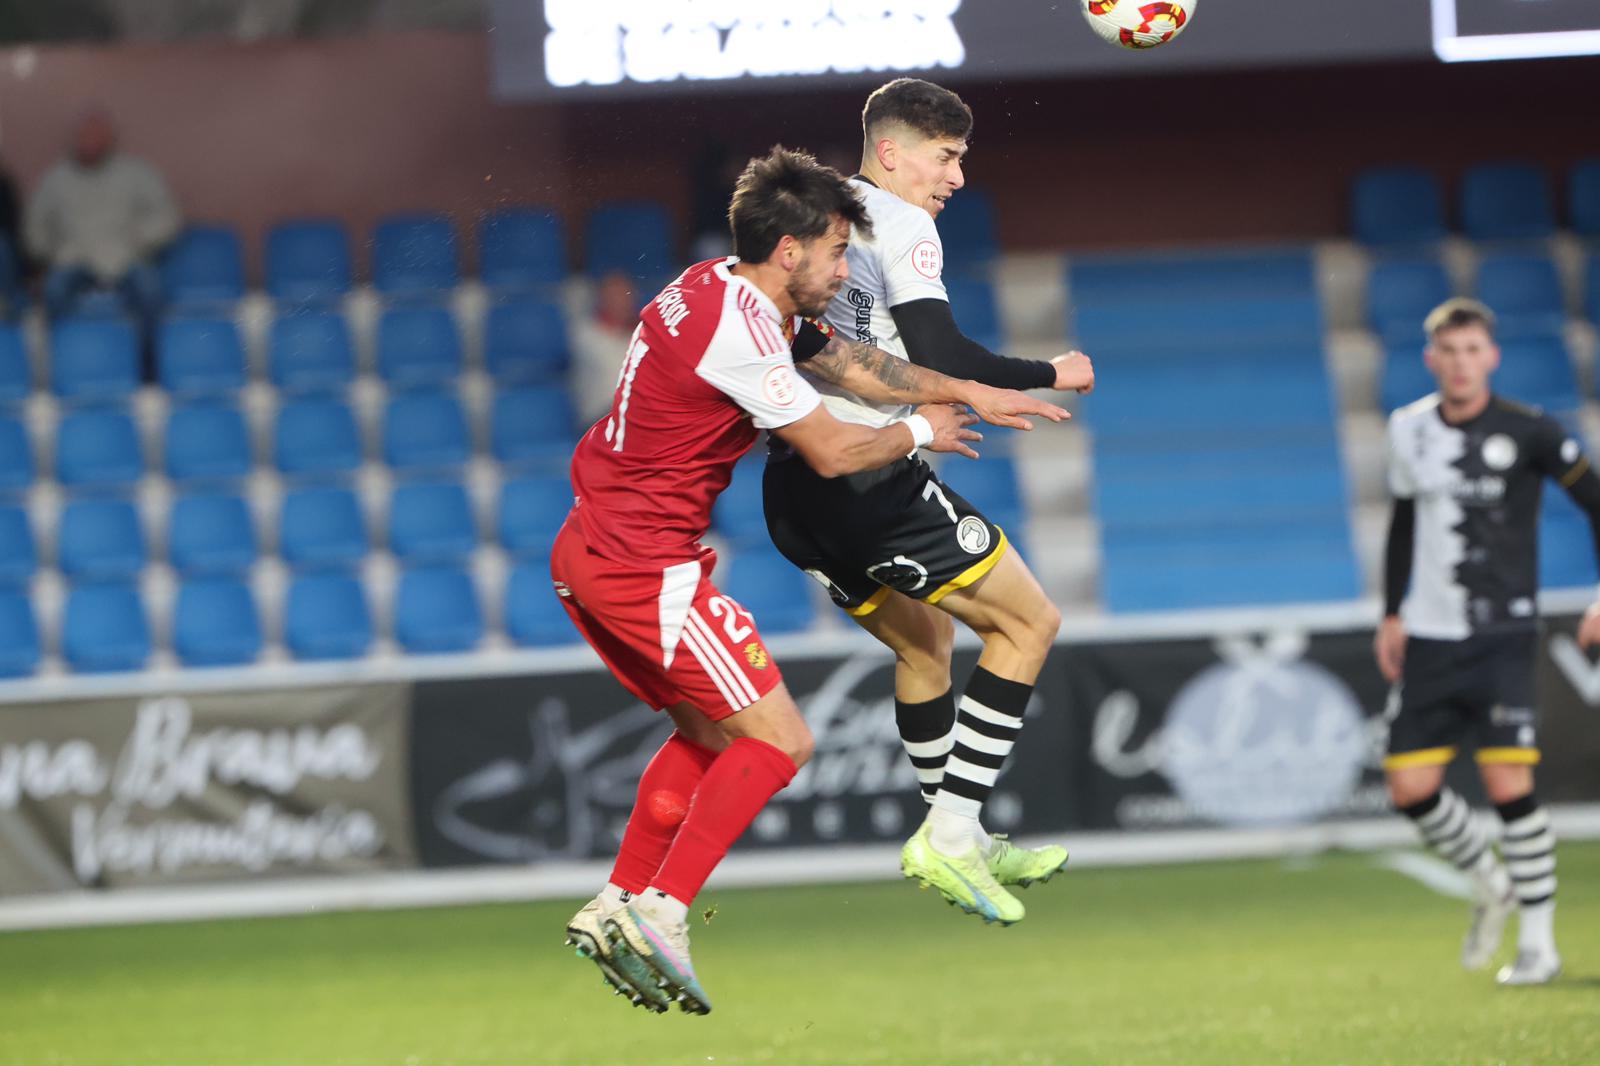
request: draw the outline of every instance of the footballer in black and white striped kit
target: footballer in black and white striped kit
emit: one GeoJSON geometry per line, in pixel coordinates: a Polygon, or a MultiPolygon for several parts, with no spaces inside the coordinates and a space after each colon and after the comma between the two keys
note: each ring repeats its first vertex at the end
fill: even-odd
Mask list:
{"type": "MultiPolygon", "coordinates": [[[[1375,643],[1380,670],[1397,685],[1391,699],[1385,769],[1395,806],[1415,822],[1429,846],[1470,876],[1476,901],[1461,959],[1469,970],[1489,965],[1511,911],[1520,911],[1518,956],[1497,975],[1501,984],[1537,984],[1552,980],[1561,968],[1554,940],[1555,846],[1548,815],[1534,792],[1533,768],[1539,761],[1535,675],[1538,646],[1538,526],[1544,482],[1555,481],[1589,514],[1600,553],[1600,483],[1581,444],[1554,418],[1491,392],[1489,378],[1499,361],[1492,311],[1473,300],[1450,300],[1428,316],[1426,360],[1440,390],[1392,414],[1388,428],[1388,480],[1394,503],[1385,559],[1385,615],[1375,643]],[[1473,749],[1485,787],[1504,825],[1498,855],[1464,800],[1443,784],[1444,770],[1465,743],[1473,749]]],[[[1586,647],[1600,639],[1600,611],[1591,607],[1578,637],[1586,647]]]]}

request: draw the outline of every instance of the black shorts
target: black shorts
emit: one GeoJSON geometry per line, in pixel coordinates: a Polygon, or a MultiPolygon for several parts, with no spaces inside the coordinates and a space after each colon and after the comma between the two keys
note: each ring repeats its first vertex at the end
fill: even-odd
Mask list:
{"type": "Polygon", "coordinates": [[[1391,703],[1386,769],[1445,764],[1453,759],[1463,738],[1472,740],[1478,763],[1538,763],[1535,674],[1539,642],[1537,632],[1529,630],[1477,635],[1458,641],[1411,638],[1407,643],[1401,682],[1391,703]]]}
{"type": "Polygon", "coordinates": [[[972,584],[990,571],[1008,548],[1005,536],[967,501],[942,483],[927,464],[915,455],[876,470],[833,479],[821,478],[798,456],[768,460],[764,478],[764,504],[768,530],[774,544],[784,556],[824,585],[835,603],[857,618],[871,613],[894,591],[934,604],[952,591],[972,584]]]}

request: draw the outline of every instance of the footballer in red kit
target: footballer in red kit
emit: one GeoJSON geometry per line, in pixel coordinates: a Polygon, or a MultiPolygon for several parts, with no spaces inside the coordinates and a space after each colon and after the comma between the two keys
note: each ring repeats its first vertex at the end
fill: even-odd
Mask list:
{"type": "Polygon", "coordinates": [[[693,1014],[711,1009],[688,954],[687,908],[730,846],[812,753],[811,735],[749,613],[712,583],[715,554],[702,544],[715,500],[762,429],[773,433],[825,476],[841,476],[886,465],[920,447],[975,456],[968,443],[980,439],[963,404],[995,424],[1028,428],[1024,413],[1061,421],[1064,410],[1024,394],[945,377],[833,334],[814,323],[848,276],[845,252],[853,226],[869,226],[864,209],[842,176],[806,155],[777,148],[745,169],[728,210],[737,256],[695,264],[646,306],[627,350],[610,412],[582,437],[571,464],[575,503],[552,549],[554,588],[575,625],[630,693],[672,717],[676,729],[644,771],[610,881],[567,925],[568,942],[599,966],[608,984],[637,1004],[662,1012],[675,1000],[693,1014]],[[794,371],[798,359],[820,380],[845,383],[860,393],[922,405],[911,415],[879,428],[834,420],[811,384],[794,371]]]}

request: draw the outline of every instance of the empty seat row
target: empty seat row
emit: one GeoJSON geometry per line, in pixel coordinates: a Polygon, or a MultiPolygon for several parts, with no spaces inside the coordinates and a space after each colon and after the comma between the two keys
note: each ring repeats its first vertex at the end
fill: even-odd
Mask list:
{"type": "MultiPolygon", "coordinates": [[[[63,574],[74,581],[119,581],[134,578],[148,562],[149,548],[137,508],[126,499],[90,497],[66,502],[55,537],[56,562],[63,574]]],[[[359,566],[373,546],[358,499],[350,488],[317,486],[293,490],[286,495],[279,517],[278,544],[284,561],[298,570],[348,570],[359,566]]],[[[244,497],[225,493],[197,493],[177,497],[166,525],[169,562],[181,573],[192,576],[243,574],[256,562],[260,551],[250,509],[244,497]]],[[[463,562],[480,541],[469,497],[460,483],[421,482],[397,485],[388,504],[387,545],[404,563],[463,562]]],[[[563,478],[552,476],[509,480],[500,487],[495,528],[497,539],[513,556],[545,558],[571,504],[571,491],[563,478]]],[[[21,584],[33,577],[40,557],[25,509],[14,505],[0,505],[0,584],[21,584]]]]}
{"type": "MultiPolygon", "coordinates": [[[[1527,240],[1548,237],[1558,228],[1555,198],[1548,173],[1538,164],[1525,161],[1480,162],[1462,174],[1457,202],[1461,230],[1475,240],[1527,240]]],[[[1358,240],[1371,245],[1404,245],[1438,241],[1449,232],[1443,185],[1435,173],[1411,166],[1370,169],[1357,177],[1352,190],[1352,228],[1358,240]]],[[[1564,223],[1581,236],[1600,237],[1600,157],[1576,163],[1567,174],[1564,223]]]]}
{"type": "MultiPolygon", "coordinates": [[[[385,464],[406,475],[455,470],[471,459],[474,444],[460,399],[452,392],[417,392],[391,396],[383,416],[381,449],[385,464]]],[[[120,408],[67,411],[56,428],[55,478],[70,489],[93,492],[128,489],[147,472],[134,419],[120,408]]],[[[162,470],[175,481],[191,484],[232,482],[249,475],[256,464],[243,412],[232,404],[206,402],[176,407],[168,417],[162,450],[162,470]]],[[[346,478],[364,461],[361,433],[352,407],[336,399],[312,397],[290,400],[279,407],[275,420],[272,462],[283,475],[303,479],[346,478]]],[[[574,428],[571,402],[564,390],[536,386],[495,393],[490,416],[490,447],[496,459],[511,466],[560,466],[572,452],[574,428]]],[[[0,415],[0,493],[26,490],[36,477],[33,450],[21,421],[0,415]]]]}
{"type": "MultiPolygon", "coordinates": [[[[1503,253],[1486,256],[1479,267],[1475,296],[1493,309],[1497,318],[1497,332],[1501,337],[1559,335],[1567,319],[1561,279],[1554,261],[1545,254],[1503,253]]],[[[1423,320],[1429,311],[1456,293],[1444,266],[1435,257],[1384,259],[1374,264],[1367,286],[1368,321],[1373,330],[1387,341],[1420,340],[1423,320]]],[[[1597,299],[1589,313],[1600,314],[1600,278],[1591,278],[1591,290],[1597,299]]],[[[1590,271],[1600,270],[1600,257],[1589,263],[1590,271]]]]}

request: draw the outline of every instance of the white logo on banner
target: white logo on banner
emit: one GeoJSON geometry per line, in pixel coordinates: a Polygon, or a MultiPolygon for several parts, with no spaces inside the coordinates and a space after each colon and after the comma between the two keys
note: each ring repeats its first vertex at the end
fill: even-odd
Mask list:
{"type": "Polygon", "coordinates": [[[76,797],[71,816],[71,850],[75,875],[88,884],[107,874],[173,874],[190,867],[222,865],[258,872],[280,862],[302,865],[375,855],[385,843],[381,827],[372,813],[331,803],[318,809],[281,809],[271,797],[250,800],[227,822],[187,814],[215,784],[287,796],[309,780],[366,782],[380,769],[381,754],[360,726],[344,722],[325,729],[307,725],[280,729],[218,728],[196,731],[190,704],[180,696],[141,701],[131,730],[114,762],[105,759],[91,742],[77,738],[54,745],[42,740],[0,745],[0,811],[17,809],[22,803],[76,797]],[[175,812],[151,821],[129,817],[138,809],[175,812]]]}
{"type": "MultiPolygon", "coordinates": [[[[1126,779],[1157,771],[1167,778],[1187,810],[1227,824],[1272,824],[1310,820],[1347,805],[1372,754],[1374,735],[1348,686],[1324,668],[1302,658],[1308,641],[1302,632],[1273,633],[1261,643],[1242,638],[1219,639],[1216,650],[1223,661],[1201,671],[1181,689],[1167,710],[1164,727],[1137,747],[1131,745],[1141,711],[1136,696],[1124,690],[1110,694],[1097,710],[1091,744],[1096,762],[1109,773],[1126,779]]],[[[1183,811],[1149,808],[1148,820],[1179,821],[1183,811]]]]}

